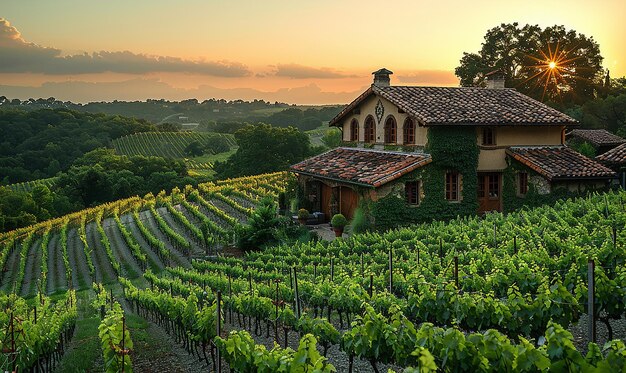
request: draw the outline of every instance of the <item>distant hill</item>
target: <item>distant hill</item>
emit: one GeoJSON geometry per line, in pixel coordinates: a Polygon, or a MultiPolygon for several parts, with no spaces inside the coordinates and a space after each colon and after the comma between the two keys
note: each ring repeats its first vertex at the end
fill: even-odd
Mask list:
{"type": "Polygon", "coordinates": [[[193,132],[149,132],[128,135],[112,141],[112,145],[118,154],[131,156],[135,155],[152,156],[156,156],[168,158],[184,159],[189,169],[208,169],[212,168],[212,163],[203,159],[193,159],[201,157],[194,157],[186,153],[185,150],[191,143],[196,142],[202,145],[204,151],[204,155],[209,155],[226,152],[236,145],[236,143],[233,135],[228,134],[193,132]],[[211,146],[211,142],[222,141],[227,146],[219,151],[211,146]]]}

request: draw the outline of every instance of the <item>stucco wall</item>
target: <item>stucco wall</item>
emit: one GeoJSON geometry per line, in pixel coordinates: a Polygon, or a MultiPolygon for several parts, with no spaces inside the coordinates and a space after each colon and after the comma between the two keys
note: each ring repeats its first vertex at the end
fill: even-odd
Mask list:
{"type": "MultiPolygon", "coordinates": [[[[364,127],[365,119],[368,115],[372,115],[376,124],[376,144],[384,144],[384,124],[390,114],[395,118],[397,127],[397,143],[402,145],[404,141],[403,134],[403,128],[404,122],[408,115],[403,113],[399,113],[397,107],[387,100],[376,95],[373,95],[362,102],[358,109],[360,109],[360,114],[353,114],[346,117],[341,125],[343,129],[343,141],[350,141],[350,124],[353,118],[357,118],[359,125],[359,142],[364,142],[364,127]],[[378,121],[375,110],[379,98],[384,108],[384,114],[380,123],[378,121]]],[[[416,134],[415,145],[425,146],[427,141],[427,128],[421,127],[415,121],[416,127],[416,134]]]]}
{"type": "Polygon", "coordinates": [[[482,146],[482,127],[476,127],[477,135],[477,142],[480,148],[478,167],[478,171],[498,171],[507,168],[506,159],[505,148],[512,146],[562,145],[561,139],[562,130],[562,126],[511,126],[509,127],[499,127],[495,128],[495,138],[496,144],[493,146],[482,146]]]}

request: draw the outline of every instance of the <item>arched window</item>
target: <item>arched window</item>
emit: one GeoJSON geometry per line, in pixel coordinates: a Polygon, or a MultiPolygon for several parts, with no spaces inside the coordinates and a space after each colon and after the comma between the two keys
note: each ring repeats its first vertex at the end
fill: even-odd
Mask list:
{"type": "Polygon", "coordinates": [[[364,142],[369,143],[374,143],[375,141],[375,136],[376,132],[374,118],[370,115],[365,119],[364,130],[364,142]]]}
{"type": "Polygon", "coordinates": [[[403,141],[405,145],[411,145],[415,144],[415,132],[416,130],[415,123],[411,118],[407,118],[404,122],[403,129],[403,141]]]}
{"type": "Polygon", "coordinates": [[[350,141],[358,141],[359,135],[359,125],[357,120],[355,119],[354,118],[351,122],[350,127],[350,141]]]}
{"type": "Polygon", "coordinates": [[[386,144],[390,144],[394,143],[394,145],[397,141],[397,128],[396,121],[394,117],[390,115],[386,120],[384,129],[385,135],[384,141],[386,144]]]}

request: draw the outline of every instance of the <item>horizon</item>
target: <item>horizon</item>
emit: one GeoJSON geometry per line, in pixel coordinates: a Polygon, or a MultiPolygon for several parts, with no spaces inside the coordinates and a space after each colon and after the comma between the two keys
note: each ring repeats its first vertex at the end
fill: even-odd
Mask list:
{"type": "Polygon", "coordinates": [[[626,12],[626,3],[610,0],[599,4],[582,1],[526,2],[523,8],[492,1],[466,2],[399,1],[383,6],[351,0],[337,3],[326,0],[314,3],[269,1],[265,2],[242,1],[225,3],[190,0],[183,6],[162,1],[86,3],[64,0],[57,2],[6,2],[0,16],[0,62],[0,92],[7,97],[21,99],[54,97],[59,100],[83,103],[98,101],[144,101],[148,99],[180,100],[194,98],[202,101],[210,98],[275,101],[299,105],[345,104],[369,87],[372,81],[371,72],[383,67],[393,70],[392,85],[459,86],[454,70],[464,52],[478,52],[487,30],[502,23],[537,24],[543,27],[561,25],[593,38],[600,46],[604,66],[614,78],[626,75],[626,51],[620,46],[626,35],[620,16],[626,12]]]}

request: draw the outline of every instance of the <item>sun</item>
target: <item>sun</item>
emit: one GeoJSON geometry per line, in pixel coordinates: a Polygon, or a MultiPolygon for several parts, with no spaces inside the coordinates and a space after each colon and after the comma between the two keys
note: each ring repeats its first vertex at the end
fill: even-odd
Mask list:
{"type": "Polygon", "coordinates": [[[571,56],[571,50],[562,49],[557,41],[556,47],[547,42],[547,50],[539,50],[537,56],[528,56],[537,63],[527,67],[532,70],[531,75],[523,82],[534,81],[534,86],[543,86],[542,102],[549,87],[557,94],[560,94],[562,88],[567,87],[567,79],[575,74],[575,69],[571,63],[580,58],[579,56],[571,56]]]}

